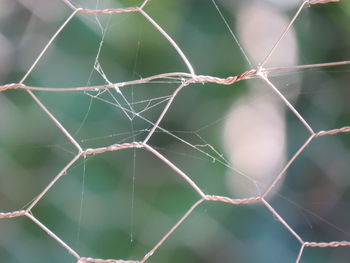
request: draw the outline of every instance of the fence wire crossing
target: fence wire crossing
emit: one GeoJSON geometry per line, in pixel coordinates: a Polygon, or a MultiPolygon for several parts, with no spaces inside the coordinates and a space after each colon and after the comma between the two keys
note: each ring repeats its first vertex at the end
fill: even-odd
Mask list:
{"type": "MultiPolygon", "coordinates": [[[[25,90],[66,137],[75,148],[77,152],[73,159],[61,170],[39,195],[35,197],[26,209],[0,213],[0,218],[26,217],[33,222],[73,256],[77,263],[123,263],[127,262],[140,263],[146,262],[163,244],[172,234],[202,202],[221,202],[236,205],[242,205],[254,203],[259,203],[267,209],[288,231],[300,244],[300,249],[295,262],[299,263],[306,247],[332,248],[337,247],[350,247],[350,241],[315,242],[303,239],[273,207],[267,200],[267,198],[292,164],[311,142],[322,136],[331,136],[341,133],[350,133],[350,127],[346,126],[324,131],[315,131],[311,126],[269,79],[269,73],[293,68],[268,68],[264,67],[299,15],[306,6],[310,6],[341,1],[339,0],[317,0],[303,1],[297,11],[268,54],[260,64],[258,68],[252,69],[235,76],[230,76],[226,78],[222,78],[197,74],[188,58],[174,40],[145,10],[149,0],[145,0],[140,6],[115,9],[91,9],[77,8],[68,0],[61,0],[73,11],[70,15],[53,35],[29,69],[18,83],[11,83],[0,86],[0,92],[15,89],[25,90]],[[233,85],[239,81],[251,78],[259,78],[264,81],[294,115],[298,118],[300,122],[309,133],[309,137],[296,152],[283,168],[266,190],[261,195],[240,199],[234,199],[229,197],[206,193],[183,171],[148,143],[150,139],[160,127],[162,121],[179,92],[186,87],[195,83],[213,83],[221,85],[233,85]],[[183,179],[185,184],[189,184],[198,195],[198,199],[167,233],[154,246],[151,250],[138,260],[108,259],[99,259],[81,255],[41,222],[33,215],[32,210],[66,172],[80,159],[90,155],[102,154],[113,151],[119,151],[133,148],[141,148],[151,153],[173,170],[183,179]],[[102,14],[117,15],[121,13],[139,13],[162,35],[175,50],[185,65],[188,72],[179,72],[165,73],[135,80],[96,86],[61,88],[33,87],[25,84],[28,77],[60,33],[77,14],[92,15],[102,14]],[[79,143],[69,131],[62,125],[33,92],[34,91],[61,92],[102,90],[111,89],[147,83],[156,80],[162,80],[169,78],[176,78],[181,79],[181,83],[169,97],[164,108],[143,141],[135,141],[93,148],[83,149],[79,143]]],[[[296,69],[314,68],[349,65],[350,61],[342,61],[329,63],[295,66],[296,69]]]]}

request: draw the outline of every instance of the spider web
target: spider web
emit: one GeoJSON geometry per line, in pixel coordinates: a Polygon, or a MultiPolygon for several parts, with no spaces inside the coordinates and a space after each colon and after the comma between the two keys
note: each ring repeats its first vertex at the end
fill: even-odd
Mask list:
{"type": "MultiPolygon", "coordinates": [[[[67,153],[70,158],[32,200],[23,209],[0,212],[0,219],[24,218],[34,223],[74,258],[75,262],[148,262],[165,247],[167,242],[204,204],[211,203],[215,206],[227,204],[238,210],[243,206],[254,204],[273,216],[269,220],[276,219],[298,244],[294,262],[301,262],[307,248],[330,248],[350,246],[350,240],[318,240],[304,236],[293,223],[289,223],[287,213],[281,203],[273,203],[279,198],[296,207],[306,222],[310,214],[349,237],[348,231],[296,202],[283,189],[283,180],[287,180],[286,173],[292,169],[303,154],[317,155],[307,149],[323,138],[333,137],[350,132],[350,126],[335,126],[327,130],[317,130],[308,120],[307,116],[295,107],[295,95],[283,89],[283,78],[292,76],[291,71],[301,72],[312,69],[331,68],[337,74],[337,68],[346,67],[350,62],[345,60],[335,62],[279,67],[274,67],[273,58],[300,18],[306,8],[318,8],[323,5],[337,5],[346,1],[327,0],[303,1],[289,20],[285,27],[262,58],[256,58],[249,51],[248,44],[241,44],[231,28],[225,14],[214,0],[210,1],[220,18],[219,22],[228,30],[231,43],[242,58],[240,63],[248,66],[247,70],[233,74],[229,72],[228,77],[204,74],[194,66],[195,56],[191,59],[178,43],[158,20],[152,10],[157,5],[147,0],[134,7],[104,8],[98,0],[90,9],[81,7],[77,1],[62,0],[72,12],[54,34],[19,81],[0,86],[0,91],[5,94],[14,91],[26,92],[68,142],[49,145],[67,153]],[[125,195],[119,196],[119,205],[129,207],[130,245],[133,245],[136,233],[142,232],[136,223],[138,217],[137,206],[144,206],[141,214],[150,210],[137,194],[136,184],[139,179],[137,164],[140,159],[145,159],[153,173],[160,171],[174,175],[174,184],[179,185],[191,193],[185,194],[187,210],[181,211],[178,220],[158,237],[152,237],[153,246],[138,259],[102,259],[88,255],[82,255],[79,248],[75,248],[53,229],[49,228],[45,220],[36,215],[35,210],[62,181],[65,175],[81,168],[82,180],[79,194],[77,244],[81,243],[87,207],[92,205],[85,184],[93,163],[99,168],[98,159],[110,156],[121,161],[117,165],[130,162],[131,186],[127,191],[130,198],[129,202],[121,200],[125,195]],[[31,77],[53,45],[78,15],[85,25],[95,25],[96,33],[100,38],[87,81],[85,86],[60,88],[31,85],[31,77]],[[109,66],[108,54],[109,37],[119,35],[110,32],[118,27],[119,22],[126,27],[127,22],[114,18],[125,15],[134,16],[148,26],[139,29],[139,38],[143,31],[156,36],[160,46],[167,46],[172,59],[187,70],[183,72],[171,68],[169,73],[152,73],[145,77],[137,71],[141,59],[142,40],[137,39],[136,53],[131,63],[129,75],[132,80],[120,81],[117,70],[109,66]],[[191,130],[181,123],[189,112],[206,106],[195,106],[191,98],[207,93],[214,97],[213,89],[220,88],[241,90],[243,79],[252,84],[252,97],[237,103],[229,114],[216,113],[215,105],[208,105],[214,109],[207,112],[204,123],[195,118],[188,122],[193,122],[191,130]],[[249,158],[250,152],[244,148],[252,141],[257,142],[266,132],[262,129],[266,122],[276,126],[266,134],[276,145],[269,154],[264,151],[256,156],[263,158],[275,154],[279,156],[271,169],[249,158]],[[280,114],[275,114],[275,109],[285,114],[306,137],[290,156],[283,156],[285,121],[280,114]],[[68,129],[71,124],[60,121],[59,112],[55,107],[59,100],[70,101],[69,109],[74,108],[81,97],[85,102],[84,113],[78,125],[68,129]],[[202,176],[203,169],[207,169],[211,175],[224,170],[231,180],[231,188],[224,183],[209,182],[206,176],[202,176]],[[213,141],[210,134],[216,134],[223,122],[226,148],[213,141]],[[258,112],[266,113],[267,120],[260,122],[260,118],[252,119],[253,126],[244,124],[247,117],[251,118],[258,112]],[[272,175],[266,181],[259,172],[256,176],[254,170],[265,171],[272,175]],[[256,111],[250,112],[245,105],[253,105],[256,111]],[[93,126],[87,125],[91,118],[96,118],[93,126]],[[195,163],[204,167],[189,167],[189,163],[195,163]],[[237,137],[232,137],[231,130],[237,131],[237,137]],[[160,163],[159,167],[152,169],[154,163],[160,163]],[[100,120],[108,117],[107,125],[100,120]],[[78,94],[76,99],[70,94],[78,94]],[[95,107],[102,107],[97,112],[95,107]]],[[[327,149],[332,153],[332,141],[319,149],[327,149]]],[[[339,164],[335,162],[329,172],[336,171],[339,164]]],[[[216,91],[221,100],[228,94],[216,91]]],[[[340,185],[345,179],[335,178],[340,185]]],[[[146,225],[140,228],[148,234],[146,225]]],[[[69,189],[69,180],[65,184],[69,189]]],[[[128,258],[137,258],[134,254],[128,258]]],[[[128,30],[121,26],[121,30],[128,30]]],[[[146,169],[144,164],[141,169],[146,169]]]]}

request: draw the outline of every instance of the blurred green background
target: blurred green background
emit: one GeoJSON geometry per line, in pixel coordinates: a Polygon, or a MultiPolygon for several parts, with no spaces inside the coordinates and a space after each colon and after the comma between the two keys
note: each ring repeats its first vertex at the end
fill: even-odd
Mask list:
{"type": "MultiPolygon", "coordinates": [[[[253,180],[263,191],[309,136],[308,132],[265,83],[254,78],[227,86],[212,84],[192,84],[179,93],[149,144],[191,177],[205,193],[239,197],[257,196],[253,180]],[[272,122],[268,130],[249,118],[239,119],[230,116],[244,116],[242,105],[247,109],[266,109],[271,101],[280,122],[272,122]],[[277,142],[281,155],[259,134],[268,133],[268,139],[277,131],[283,139],[277,142]],[[271,162],[272,167],[267,179],[255,177],[254,169],[259,173],[261,163],[271,162]],[[271,150],[263,162],[256,155],[260,144],[271,150]],[[251,157],[242,161],[237,149],[241,144],[251,157]],[[240,127],[248,127],[243,141],[239,135],[240,127]],[[245,172],[245,160],[253,173],[245,172]],[[234,169],[242,170],[248,177],[243,176],[234,169]],[[233,121],[233,128],[227,123],[233,121]]],[[[128,149],[79,159],[33,209],[33,215],[82,256],[121,259],[141,259],[187,211],[199,198],[198,194],[177,174],[153,155],[142,149],[128,149]]],[[[107,84],[103,74],[112,83],[136,79],[167,72],[187,72],[185,65],[169,42],[139,13],[107,15],[76,15],[62,31],[25,82],[29,86],[53,88],[81,87],[107,84]]],[[[144,9],[176,42],[192,64],[197,74],[224,77],[240,74],[257,66],[276,40],[299,6],[301,1],[217,1],[217,5],[251,61],[251,66],[234,40],[212,1],[206,0],[151,0],[144,9]]],[[[188,218],[146,262],[295,262],[301,245],[262,204],[236,206],[213,202],[205,202],[194,210],[188,218]]],[[[267,198],[274,208],[305,241],[327,242],[337,240],[350,240],[350,138],[346,133],[314,140],[288,170],[284,180],[267,198]]],[[[0,93],[0,212],[14,211],[26,207],[50,182],[77,153],[76,149],[24,90],[9,90],[0,93]]],[[[114,90],[99,92],[33,92],[40,100],[84,148],[107,146],[111,144],[143,140],[163,109],[168,98],[181,83],[181,79],[167,79],[144,84],[121,88],[122,95],[114,90]],[[136,116],[138,111],[146,120],[136,116]]],[[[0,0],[0,84],[18,83],[50,38],[72,12],[61,0],[0,0]]],[[[284,71],[270,74],[271,80],[316,131],[342,127],[350,124],[350,65],[345,66],[284,71]]],[[[267,65],[273,67],[350,60],[350,1],[305,7],[287,39],[267,65]]],[[[75,262],[75,258],[28,218],[0,219],[0,262],[12,263],[75,262]]],[[[349,262],[350,248],[306,248],[300,262],[349,262]]],[[[141,0],[80,1],[71,1],[80,8],[114,8],[140,5],[141,0]]]]}

